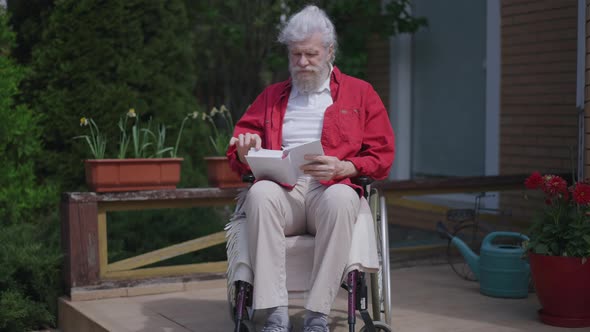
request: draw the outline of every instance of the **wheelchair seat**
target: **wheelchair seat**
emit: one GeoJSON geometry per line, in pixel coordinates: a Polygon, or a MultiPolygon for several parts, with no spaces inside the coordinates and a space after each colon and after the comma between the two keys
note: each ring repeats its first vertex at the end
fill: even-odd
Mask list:
{"type": "MultiPolygon", "coordinates": [[[[348,263],[344,275],[351,270],[357,269],[362,272],[375,273],[380,269],[379,260],[375,241],[376,237],[370,208],[364,196],[361,200],[360,211],[354,226],[348,263]]],[[[252,284],[253,276],[250,266],[245,226],[246,218],[241,208],[245,195],[245,191],[238,198],[238,203],[234,215],[226,227],[226,236],[228,240],[228,288],[234,281],[241,280],[252,284]]],[[[286,237],[286,245],[287,289],[290,292],[304,292],[308,290],[307,284],[312,268],[312,261],[308,258],[313,257],[314,245],[314,237],[308,234],[286,237]]]]}

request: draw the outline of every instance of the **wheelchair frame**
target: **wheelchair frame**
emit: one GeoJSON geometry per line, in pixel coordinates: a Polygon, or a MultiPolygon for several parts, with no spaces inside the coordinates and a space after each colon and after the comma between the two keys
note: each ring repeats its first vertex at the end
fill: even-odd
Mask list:
{"type": "MultiPolygon", "coordinates": [[[[391,332],[391,288],[387,210],[385,197],[375,188],[371,188],[370,184],[372,180],[362,176],[359,180],[364,189],[365,197],[369,202],[375,229],[379,261],[379,272],[370,274],[371,293],[367,292],[366,272],[355,270],[349,272],[341,287],[348,292],[348,323],[350,332],[354,332],[356,323],[356,311],[359,311],[364,324],[360,332],[391,332]],[[373,319],[368,311],[368,301],[369,295],[371,299],[373,319]]],[[[238,280],[235,284],[235,292],[234,303],[231,302],[232,296],[228,293],[228,298],[230,306],[230,314],[235,324],[234,332],[256,332],[252,318],[255,312],[252,308],[252,298],[253,288],[251,284],[238,280]]]]}

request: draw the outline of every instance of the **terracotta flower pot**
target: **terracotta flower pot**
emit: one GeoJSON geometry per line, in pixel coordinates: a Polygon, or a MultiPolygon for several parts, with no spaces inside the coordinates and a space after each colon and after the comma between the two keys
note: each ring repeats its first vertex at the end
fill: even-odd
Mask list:
{"type": "Polygon", "coordinates": [[[180,171],[183,158],[137,158],[133,159],[97,159],[85,161],[86,180],[89,190],[97,192],[112,192],[165,189],[175,189],[180,179],[180,171]]]}
{"type": "Polygon", "coordinates": [[[209,186],[213,187],[226,188],[231,188],[244,187],[248,184],[243,182],[241,176],[231,170],[227,157],[221,156],[216,157],[204,157],[207,166],[208,182],[209,186]]]}
{"type": "Polygon", "coordinates": [[[583,263],[583,258],[554,256],[549,256],[529,253],[531,272],[535,286],[537,295],[542,307],[539,311],[540,320],[546,324],[563,327],[590,327],[590,260],[583,263]]]}

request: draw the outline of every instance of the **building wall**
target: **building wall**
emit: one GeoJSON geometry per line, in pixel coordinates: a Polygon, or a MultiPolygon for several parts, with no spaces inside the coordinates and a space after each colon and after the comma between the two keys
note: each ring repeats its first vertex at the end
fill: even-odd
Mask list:
{"type": "Polygon", "coordinates": [[[501,71],[500,160],[500,174],[521,174],[536,170],[547,172],[571,172],[577,153],[578,118],[575,105],[576,91],[577,7],[577,0],[546,0],[542,1],[520,0],[501,0],[501,71]]]}
{"type": "MultiPolygon", "coordinates": [[[[545,0],[541,1],[519,0],[501,0],[501,96],[500,119],[500,174],[527,174],[535,170],[545,173],[570,173],[576,168],[578,133],[578,113],[576,105],[577,33],[577,0],[545,0]]],[[[542,197],[530,192],[525,196],[522,191],[502,193],[500,197],[500,205],[503,209],[510,210],[516,218],[529,220],[542,202],[542,197]]]]}
{"type": "MultiPolygon", "coordinates": [[[[576,166],[578,146],[578,120],[576,104],[577,28],[577,0],[501,0],[501,45],[500,124],[499,175],[527,174],[535,170],[543,172],[568,173],[576,166]]],[[[368,79],[384,99],[388,100],[390,64],[385,60],[389,53],[389,44],[378,40],[370,40],[368,79]]],[[[500,207],[512,212],[514,218],[521,219],[530,217],[531,212],[540,201],[534,197],[524,198],[523,191],[500,194],[500,207]]],[[[586,142],[590,142],[590,51],[586,62],[586,142]]],[[[403,207],[397,207],[398,218],[416,220],[417,216],[403,215],[403,207]]],[[[590,172],[590,149],[586,149],[586,177],[590,172]]],[[[587,52],[590,50],[590,19],[587,29],[587,52]]],[[[590,6],[585,17],[590,18],[590,6]]]]}
{"type": "Polygon", "coordinates": [[[590,0],[586,0],[586,46],[586,57],[585,64],[586,68],[585,73],[585,91],[584,112],[585,122],[584,126],[585,132],[584,144],[585,150],[585,155],[584,159],[585,163],[584,171],[584,175],[586,178],[590,177],[590,0]]]}

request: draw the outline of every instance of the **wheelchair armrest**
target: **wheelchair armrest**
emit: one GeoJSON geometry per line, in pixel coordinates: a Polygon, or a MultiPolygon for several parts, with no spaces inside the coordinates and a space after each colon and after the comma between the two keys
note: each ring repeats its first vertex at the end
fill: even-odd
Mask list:
{"type": "Polygon", "coordinates": [[[255,176],[251,173],[246,174],[242,175],[242,182],[250,183],[254,183],[255,179],[255,176]]]}
{"type": "MultiPolygon", "coordinates": [[[[374,179],[367,176],[358,176],[360,177],[353,178],[352,181],[354,183],[360,185],[364,188],[374,182],[374,179]]],[[[255,180],[255,176],[251,173],[246,174],[242,175],[242,182],[244,182],[253,183],[255,180]]]]}
{"type": "Polygon", "coordinates": [[[360,176],[352,179],[353,184],[354,183],[360,185],[363,187],[365,187],[371,184],[374,180],[373,178],[366,176],[362,175],[360,176]]]}

